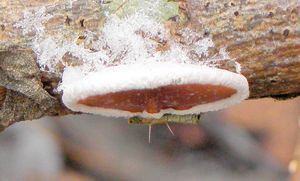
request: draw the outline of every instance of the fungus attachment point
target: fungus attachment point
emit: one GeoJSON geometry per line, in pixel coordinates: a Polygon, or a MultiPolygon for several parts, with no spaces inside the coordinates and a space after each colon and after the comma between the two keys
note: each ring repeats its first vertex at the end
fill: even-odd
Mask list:
{"type": "Polygon", "coordinates": [[[242,100],[248,97],[249,93],[248,82],[244,76],[226,70],[191,64],[184,64],[165,62],[151,62],[153,63],[123,65],[108,67],[98,72],[92,72],[79,79],[69,79],[73,74],[66,71],[63,76],[63,101],[66,106],[75,111],[101,114],[109,116],[126,117],[136,116],[158,118],[165,114],[176,114],[183,115],[218,110],[240,102],[242,100]],[[64,84],[64,79],[69,81],[64,84]]]}

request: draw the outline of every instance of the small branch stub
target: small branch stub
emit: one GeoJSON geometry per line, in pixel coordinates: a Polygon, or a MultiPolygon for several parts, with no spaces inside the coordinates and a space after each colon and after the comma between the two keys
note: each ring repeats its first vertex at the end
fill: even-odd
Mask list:
{"type": "Polygon", "coordinates": [[[135,116],[128,119],[128,124],[140,124],[147,125],[164,124],[172,123],[189,124],[199,124],[199,123],[201,116],[200,114],[179,115],[175,115],[167,114],[165,115],[158,119],[147,119],[135,116]]]}

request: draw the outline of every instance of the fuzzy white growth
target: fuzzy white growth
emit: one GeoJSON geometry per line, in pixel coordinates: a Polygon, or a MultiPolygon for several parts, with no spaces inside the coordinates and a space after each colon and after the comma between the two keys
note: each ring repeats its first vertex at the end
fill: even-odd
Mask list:
{"type": "Polygon", "coordinates": [[[182,115],[196,113],[219,110],[238,103],[248,97],[249,93],[248,83],[245,77],[239,74],[233,73],[226,70],[214,68],[198,65],[167,62],[149,62],[149,63],[125,65],[122,65],[106,68],[98,72],[92,72],[84,76],[80,76],[80,70],[72,68],[65,71],[63,77],[63,84],[61,88],[63,89],[63,101],[66,106],[74,111],[78,111],[90,113],[106,115],[106,116],[125,117],[137,116],[158,118],[167,113],[182,115]],[[198,105],[187,110],[182,110],[166,109],[154,114],[150,114],[146,112],[136,113],[120,110],[86,106],[87,105],[78,104],[77,102],[90,96],[101,95],[122,91],[137,89],[152,89],[167,85],[174,85],[191,84],[189,83],[203,84],[220,85],[235,89],[237,92],[230,97],[210,103],[198,105]]]}
{"type": "MultiPolygon", "coordinates": [[[[38,62],[43,70],[45,70],[47,66],[50,72],[55,72],[55,65],[59,63],[62,59],[63,55],[67,52],[66,51],[65,49],[60,47],[52,38],[47,38],[38,43],[33,44],[33,46],[32,48],[37,55],[38,62]]],[[[37,39],[34,41],[38,41],[37,39]]]]}
{"type": "Polygon", "coordinates": [[[51,18],[52,18],[52,15],[48,14],[45,13],[46,9],[45,7],[41,7],[41,8],[33,10],[34,11],[25,11],[24,14],[24,19],[21,21],[15,24],[14,27],[23,29],[22,30],[24,35],[29,34],[27,33],[35,32],[35,33],[40,35],[40,34],[44,33],[44,28],[43,24],[51,18]]]}
{"type": "MultiPolygon", "coordinates": [[[[169,33],[169,30],[162,24],[154,19],[143,11],[138,11],[132,14],[122,18],[115,15],[108,16],[107,20],[102,29],[97,32],[85,31],[86,42],[91,44],[93,51],[87,48],[83,45],[76,45],[76,39],[73,41],[66,41],[63,36],[55,39],[45,33],[42,23],[50,18],[52,15],[46,14],[42,8],[40,11],[35,10],[39,18],[29,18],[35,14],[27,12],[23,13],[25,18],[18,26],[23,27],[23,24],[29,23],[28,29],[23,29],[24,33],[35,31],[36,35],[32,47],[36,54],[38,62],[42,69],[48,71],[58,73],[57,66],[59,64],[68,67],[62,57],[67,53],[74,57],[78,58],[83,64],[79,67],[83,72],[98,71],[108,66],[125,64],[129,64],[154,61],[161,62],[167,61],[171,62],[200,64],[214,67],[219,61],[230,58],[225,49],[221,48],[219,53],[214,57],[208,58],[209,49],[216,47],[211,37],[204,37],[188,28],[181,30],[186,44],[184,45],[173,40],[169,33]],[[162,51],[157,50],[162,42],[167,42],[169,49],[162,51]],[[202,59],[200,60],[195,60],[190,56],[191,52],[202,59]],[[36,25],[29,22],[37,22],[36,25]],[[95,40],[94,37],[100,37],[95,40]]],[[[73,36],[77,38],[79,36],[73,36]]]]}

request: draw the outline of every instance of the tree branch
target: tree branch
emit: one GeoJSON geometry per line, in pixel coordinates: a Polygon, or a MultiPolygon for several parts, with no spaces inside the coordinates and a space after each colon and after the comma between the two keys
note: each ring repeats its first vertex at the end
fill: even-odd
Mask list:
{"type": "MultiPolygon", "coordinates": [[[[231,58],[242,65],[241,73],[246,76],[250,85],[250,98],[273,97],[288,97],[300,95],[300,6],[297,0],[291,1],[283,6],[278,0],[250,2],[233,0],[234,1],[212,1],[208,3],[196,0],[188,0],[176,2],[180,5],[181,17],[186,17],[186,21],[179,23],[172,19],[168,21],[168,25],[175,38],[182,38],[179,30],[185,27],[189,27],[203,36],[211,36],[215,44],[215,48],[210,51],[210,56],[220,49],[225,47],[231,58]]],[[[29,0],[25,2],[2,0],[0,4],[1,13],[0,18],[0,130],[17,121],[36,119],[45,116],[63,115],[73,113],[64,106],[61,101],[61,94],[55,91],[61,78],[58,74],[41,71],[36,62],[36,56],[31,47],[37,33],[27,27],[18,28],[18,22],[24,18],[24,12],[44,8],[46,13],[52,16],[39,23],[44,24],[44,30],[50,36],[54,37],[63,33],[66,40],[80,39],[84,38],[83,33],[88,31],[92,32],[101,29],[105,19],[99,3],[95,1],[73,1],[63,0],[55,2],[47,1],[41,3],[29,0]],[[24,37],[24,30],[27,28],[28,31],[24,37]]],[[[229,62],[219,65],[223,69],[234,70],[229,62]]],[[[27,26],[36,27],[35,24],[27,26]]]]}

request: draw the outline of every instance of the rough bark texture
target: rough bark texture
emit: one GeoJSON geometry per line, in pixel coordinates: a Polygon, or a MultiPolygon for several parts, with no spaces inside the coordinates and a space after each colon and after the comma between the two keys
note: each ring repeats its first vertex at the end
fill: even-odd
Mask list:
{"type": "Polygon", "coordinates": [[[19,120],[30,120],[39,118],[45,115],[54,115],[60,113],[60,105],[58,100],[50,95],[44,88],[41,79],[41,74],[39,69],[33,56],[32,52],[24,51],[19,52],[0,52],[0,87],[0,109],[0,130],[19,120]]]}
{"type": "MultiPolygon", "coordinates": [[[[185,1],[178,1],[182,13],[187,17],[187,21],[180,25],[175,22],[169,23],[170,28],[177,37],[176,31],[185,25],[206,36],[211,36],[217,48],[225,46],[231,57],[242,65],[242,74],[246,76],[250,85],[250,98],[273,97],[292,97],[300,94],[300,3],[296,0],[283,1],[279,0],[267,1],[253,0],[211,1],[207,2],[196,0],[189,0],[185,1]]],[[[52,15],[50,19],[43,23],[48,34],[55,36],[63,33],[67,39],[77,37],[79,41],[83,38],[80,34],[85,31],[91,31],[98,30],[102,26],[104,21],[99,2],[90,0],[86,1],[66,0],[48,1],[27,0],[29,1],[3,0],[0,3],[0,123],[0,130],[17,121],[36,119],[48,115],[61,115],[74,113],[64,107],[60,100],[61,95],[54,91],[60,80],[59,76],[41,71],[37,65],[35,55],[28,45],[34,38],[34,33],[29,32],[25,37],[20,28],[16,28],[16,23],[22,19],[26,10],[45,7],[46,12],[52,15]]],[[[225,64],[223,68],[229,68],[225,64]]]]}

